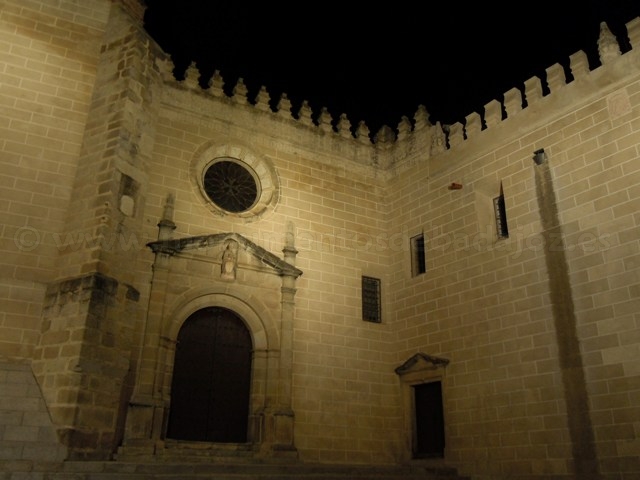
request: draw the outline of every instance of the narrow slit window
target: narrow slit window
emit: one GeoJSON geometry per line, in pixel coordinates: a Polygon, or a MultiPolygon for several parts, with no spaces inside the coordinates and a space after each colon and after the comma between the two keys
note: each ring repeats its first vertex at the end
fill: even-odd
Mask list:
{"type": "Polygon", "coordinates": [[[507,221],[505,201],[503,190],[501,184],[500,191],[500,195],[493,200],[497,234],[498,238],[508,238],[509,234],[507,221]]]}
{"type": "Polygon", "coordinates": [[[412,274],[414,277],[418,275],[426,273],[426,255],[424,234],[420,234],[411,238],[412,274]]]}
{"type": "Polygon", "coordinates": [[[365,276],[364,276],[362,278],[362,312],[363,320],[366,321],[376,323],[381,323],[381,301],[380,297],[381,287],[381,279],[365,276]]]}

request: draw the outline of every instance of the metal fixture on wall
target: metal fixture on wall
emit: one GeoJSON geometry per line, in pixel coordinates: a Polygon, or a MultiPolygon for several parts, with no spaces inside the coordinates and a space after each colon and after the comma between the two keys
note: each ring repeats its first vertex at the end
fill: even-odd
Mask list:
{"type": "Polygon", "coordinates": [[[539,149],[534,152],[534,156],[533,159],[536,165],[540,165],[544,163],[546,160],[546,155],[544,151],[544,149],[539,149]]]}

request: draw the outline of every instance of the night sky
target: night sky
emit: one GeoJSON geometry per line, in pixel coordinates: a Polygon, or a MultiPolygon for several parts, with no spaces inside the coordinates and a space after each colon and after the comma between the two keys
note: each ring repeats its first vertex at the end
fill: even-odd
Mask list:
{"type": "Polygon", "coordinates": [[[483,113],[483,106],[536,75],[544,79],[545,69],[558,62],[568,70],[569,56],[582,49],[587,54],[594,69],[598,65],[597,46],[600,22],[605,21],[620,43],[623,52],[629,49],[625,23],[640,16],[640,0],[540,0],[530,3],[482,2],[392,2],[371,8],[372,3],[261,2],[254,6],[243,2],[216,2],[212,0],[146,0],[145,29],[173,59],[179,80],[190,62],[194,61],[206,79],[219,69],[228,95],[239,77],[243,78],[251,100],[261,86],[265,86],[275,104],[283,91],[289,96],[295,113],[304,99],[308,101],[315,115],[325,106],[335,119],[345,112],[354,127],[363,119],[373,134],[384,124],[395,130],[403,115],[412,120],[419,105],[425,106],[432,122],[447,124],[462,122],[472,112],[483,113]]]}

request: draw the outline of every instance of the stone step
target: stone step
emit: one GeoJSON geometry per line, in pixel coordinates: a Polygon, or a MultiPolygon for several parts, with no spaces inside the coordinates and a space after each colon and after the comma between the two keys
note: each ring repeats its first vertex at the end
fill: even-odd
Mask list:
{"type": "MultiPolygon", "coordinates": [[[[226,443],[191,442],[172,440],[165,440],[163,448],[154,449],[150,455],[147,446],[137,447],[128,445],[119,449],[116,457],[117,461],[144,463],[154,463],[158,462],[169,463],[195,463],[199,462],[222,463],[253,462],[257,453],[254,445],[247,443],[226,443]]],[[[297,456],[288,458],[296,461],[297,456]]]]}
{"type": "Polygon", "coordinates": [[[412,465],[394,466],[334,465],[297,463],[293,464],[278,464],[257,462],[228,464],[192,463],[140,463],[116,461],[69,461],[60,463],[52,462],[17,461],[0,461],[1,480],[42,480],[182,480],[312,480],[471,480],[467,477],[458,476],[455,469],[444,466],[412,465]]]}

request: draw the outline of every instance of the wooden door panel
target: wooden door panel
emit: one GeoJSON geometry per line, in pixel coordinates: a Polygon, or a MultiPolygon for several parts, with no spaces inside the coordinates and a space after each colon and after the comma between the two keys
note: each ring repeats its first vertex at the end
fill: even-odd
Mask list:
{"type": "Polygon", "coordinates": [[[210,307],[196,312],[185,321],[178,336],[171,393],[171,406],[166,437],[186,440],[241,443],[246,441],[250,388],[252,343],[250,335],[243,321],[229,309],[210,307]]]}
{"type": "Polygon", "coordinates": [[[414,457],[419,458],[444,457],[445,438],[444,433],[444,416],[442,398],[441,382],[431,382],[414,386],[415,414],[415,434],[414,457]]]}

